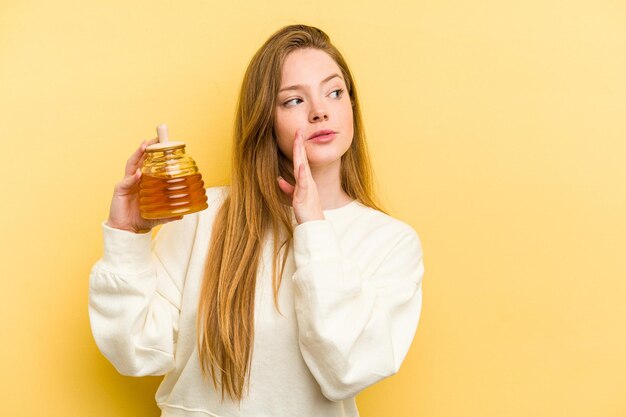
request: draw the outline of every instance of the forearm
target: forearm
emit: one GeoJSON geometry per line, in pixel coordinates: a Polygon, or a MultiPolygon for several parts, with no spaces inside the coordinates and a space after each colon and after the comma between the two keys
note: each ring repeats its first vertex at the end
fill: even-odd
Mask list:
{"type": "Polygon", "coordinates": [[[385,377],[397,372],[411,342],[419,317],[421,306],[421,278],[423,271],[419,241],[411,241],[412,237],[400,241],[395,248],[387,248],[389,254],[375,271],[363,271],[355,261],[342,252],[330,224],[320,223],[300,226],[296,229],[295,241],[297,272],[294,277],[296,310],[300,331],[300,343],[303,356],[327,397],[336,400],[354,396],[361,390],[385,377]]]}
{"type": "Polygon", "coordinates": [[[104,257],[93,268],[90,275],[89,310],[92,331],[97,344],[102,352],[122,374],[137,376],[164,374],[173,366],[174,340],[176,331],[178,310],[168,299],[174,298],[160,288],[158,275],[163,273],[163,268],[150,252],[150,235],[143,236],[104,227],[105,241],[104,257]]]}

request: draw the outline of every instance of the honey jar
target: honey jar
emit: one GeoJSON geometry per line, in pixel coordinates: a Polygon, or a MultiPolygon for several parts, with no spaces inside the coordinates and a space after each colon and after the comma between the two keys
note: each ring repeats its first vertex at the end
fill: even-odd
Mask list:
{"type": "Polygon", "coordinates": [[[194,160],[185,153],[185,143],[169,141],[168,126],[163,124],[157,127],[159,142],[146,147],[146,156],[141,169],[142,174],[139,184],[139,204],[141,216],[146,219],[160,219],[184,215],[207,209],[207,198],[202,177],[194,160]]]}

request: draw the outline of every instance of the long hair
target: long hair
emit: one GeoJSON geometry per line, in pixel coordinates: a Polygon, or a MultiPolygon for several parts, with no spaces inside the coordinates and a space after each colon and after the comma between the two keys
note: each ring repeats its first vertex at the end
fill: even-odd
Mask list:
{"type": "Polygon", "coordinates": [[[340,174],[343,191],[364,205],[379,209],[374,199],[372,173],[366,147],[359,103],[353,78],[343,57],[323,31],[313,27],[302,25],[293,25],[282,28],[271,36],[252,58],[244,77],[239,97],[235,124],[230,191],[215,219],[200,297],[197,323],[199,356],[203,377],[211,379],[216,390],[221,389],[222,401],[226,393],[233,400],[239,401],[243,398],[251,361],[254,336],[254,308],[256,279],[259,260],[265,239],[271,236],[273,243],[273,279],[274,301],[278,309],[278,291],[293,235],[291,210],[285,203],[285,198],[277,183],[278,176],[294,181],[291,162],[279,151],[274,132],[274,121],[284,59],[292,51],[303,48],[313,48],[326,52],[341,69],[353,107],[354,136],[350,148],[342,157],[340,174]]]}

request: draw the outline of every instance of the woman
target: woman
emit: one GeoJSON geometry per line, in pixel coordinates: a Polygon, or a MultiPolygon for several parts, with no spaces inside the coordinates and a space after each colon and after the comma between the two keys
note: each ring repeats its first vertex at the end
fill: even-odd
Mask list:
{"type": "Polygon", "coordinates": [[[105,254],[92,270],[90,285],[90,318],[94,337],[102,353],[125,375],[166,375],[155,397],[163,416],[358,416],[354,398],[362,389],[398,371],[413,338],[421,308],[422,253],[419,238],[409,226],[379,211],[372,196],[371,177],[356,90],[345,60],[321,30],[297,24],[280,29],[258,50],[248,67],[240,94],[234,135],[232,179],[230,187],[208,188],[209,210],[166,221],[153,243],[147,232],[159,222],[141,219],[137,204],[137,188],[146,142],[132,155],[127,164],[125,178],[116,185],[108,221],[104,226],[105,254]]]}

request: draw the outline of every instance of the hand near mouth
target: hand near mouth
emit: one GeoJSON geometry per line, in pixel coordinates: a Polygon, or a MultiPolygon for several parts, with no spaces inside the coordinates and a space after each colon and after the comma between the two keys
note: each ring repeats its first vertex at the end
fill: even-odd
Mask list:
{"type": "Polygon", "coordinates": [[[324,219],[324,217],[316,184],[312,176],[308,161],[304,144],[305,141],[300,128],[296,132],[293,149],[293,158],[295,186],[290,184],[286,180],[279,176],[277,180],[279,187],[286,195],[292,199],[292,204],[297,222],[301,224],[305,222],[324,219]]]}

